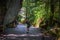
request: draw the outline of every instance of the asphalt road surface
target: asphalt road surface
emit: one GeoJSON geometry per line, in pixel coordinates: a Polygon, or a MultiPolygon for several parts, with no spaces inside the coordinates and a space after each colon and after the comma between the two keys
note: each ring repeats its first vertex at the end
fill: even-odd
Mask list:
{"type": "Polygon", "coordinates": [[[6,34],[8,34],[3,36],[5,37],[0,40],[55,40],[55,38],[48,36],[42,36],[44,35],[40,32],[43,31],[38,28],[32,27],[32,25],[29,29],[29,34],[25,33],[27,32],[27,28],[26,25],[22,24],[18,24],[20,25],[16,25],[18,26],[14,28],[7,28],[5,31],[6,34]]]}
{"type": "MultiPolygon", "coordinates": [[[[14,28],[6,28],[5,33],[8,34],[26,34],[27,30],[27,29],[26,25],[22,24],[18,24],[20,25],[16,25],[18,26],[14,28]]],[[[39,28],[36,28],[31,26],[29,29],[29,34],[36,34],[40,33],[39,28]]]]}

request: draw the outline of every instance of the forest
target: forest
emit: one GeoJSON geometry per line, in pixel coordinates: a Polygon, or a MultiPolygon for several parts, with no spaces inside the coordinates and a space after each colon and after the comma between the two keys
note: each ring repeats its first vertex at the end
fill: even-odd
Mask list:
{"type": "Polygon", "coordinates": [[[42,32],[46,35],[52,35],[58,38],[55,39],[59,39],[60,37],[60,0],[23,0],[22,4],[22,8],[23,12],[22,14],[18,14],[18,21],[22,23],[26,23],[25,22],[27,18],[28,20],[32,26],[37,27],[44,29],[44,32],[42,32]]]}
{"type": "MultiPolygon", "coordinates": [[[[56,37],[56,40],[60,40],[60,0],[21,0],[15,1],[17,0],[1,0],[0,3],[0,32],[2,32],[1,30],[2,30],[2,27],[4,31],[3,32],[4,32],[7,27],[5,26],[9,26],[12,27],[9,25],[13,25],[14,27],[14,22],[18,23],[16,21],[16,20],[20,23],[25,24],[27,20],[29,22],[30,26],[31,26],[42,29],[43,31],[42,32],[45,36],[48,35],[54,37],[56,37]],[[20,11],[17,11],[18,10],[20,11]]],[[[16,25],[16,24],[15,23],[15,25],[16,25]]],[[[27,23],[27,25],[28,25],[28,24],[27,23]]]]}

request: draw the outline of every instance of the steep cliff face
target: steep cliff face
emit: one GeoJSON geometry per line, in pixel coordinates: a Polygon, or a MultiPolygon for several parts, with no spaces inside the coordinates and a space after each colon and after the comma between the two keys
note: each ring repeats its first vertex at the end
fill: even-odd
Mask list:
{"type": "Polygon", "coordinates": [[[6,13],[6,6],[7,0],[0,0],[0,25],[4,24],[3,23],[4,17],[6,13]]]}
{"type": "Polygon", "coordinates": [[[20,0],[9,0],[7,3],[7,11],[4,19],[4,23],[3,24],[5,25],[10,23],[15,20],[18,13],[19,12],[22,5],[22,1],[20,0]]]}
{"type": "Polygon", "coordinates": [[[22,0],[0,0],[0,24],[4,24],[5,25],[13,21],[17,15],[19,11],[22,6],[22,0]]]}
{"type": "Polygon", "coordinates": [[[3,29],[3,25],[6,25],[16,20],[16,17],[18,13],[20,8],[22,7],[22,0],[0,0],[0,29],[2,30],[3,29]]]}
{"type": "Polygon", "coordinates": [[[6,12],[7,8],[6,10],[6,6],[7,0],[0,0],[0,33],[3,33],[4,27],[3,28],[3,23],[6,12]]]}

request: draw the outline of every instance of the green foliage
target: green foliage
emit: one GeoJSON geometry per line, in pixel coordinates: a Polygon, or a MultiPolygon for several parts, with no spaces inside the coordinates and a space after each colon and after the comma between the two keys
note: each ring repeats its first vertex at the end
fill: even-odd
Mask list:
{"type": "MultiPolygon", "coordinates": [[[[54,34],[55,33],[49,30],[51,29],[51,26],[50,26],[55,18],[57,20],[60,21],[60,11],[59,10],[60,10],[60,8],[59,8],[59,2],[57,1],[56,0],[54,1],[54,0],[52,1],[52,0],[46,0],[45,2],[44,0],[23,0],[23,7],[25,7],[26,8],[26,11],[25,11],[26,13],[25,14],[29,21],[30,21],[31,25],[38,25],[38,26],[44,24],[43,26],[45,26],[46,27],[46,31],[49,31],[50,34],[54,34],[54,35],[57,35],[57,33],[54,34]],[[53,5],[54,7],[53,8],[51,7],[53,5]],[[44,20],[40,20],[44,18],[44,20]],[[54,9],[54,10],[51,10],[51,9],[54,9]],[[55,11],[52,13],[52,11],[55,11]],[[47,23],[47,21],[49,22],[47,23]],[[42,24],[40,22],[42,22],[42,24]],[[55,1],[56,1],[56,2],[55,1]],[[52,2],[52,3],[51,2],[52,2]],[[47,23],[47,24],[46,23],[47,23]],[[48,25],[47,25],[48,24],[48,25]],[[47,25],[47,26],[46,25],[47,25]]],[[[21,21],[21,18],[23,17],[19,16],[19,21],[21,21]]],[[[57,23],[56,24],[57,24],[57,23]]],[[[55,24],[54,24],[55,25],[55,24]]],[[[52,27],[53,27],[53,26],[52,27]]]]}
{"type": "MultiPolygon", "coordinates": [[[[35,26],[38,22],[39,23],[38,26],[40,24],[39,21],[42,17],[42,19],[44,18],[43,22],[42,20],[43,23],[43,24],[48,20],[49,21],[51,16],[54,15],[52,18],[54,18],[60,20],[59,14],[60,16],[59,11],[59,5],[58,4],[59,2],[54,3],[54,13],[51,12],[51,5],[53,4],[49,3],[52,1],[48,0],[44,1],[45,0],[23,0],[23,7],[27,8],[26,9],[25,13],[26,11],[26,14],[25,14],[28,19],[29,20],[31,24],[35,24],[35,26]]],[[[48,29],[50,27],[49,25],[48,29]]],[[[20,19],[21,19],[21,18],[20,17],[20,19]]]]}

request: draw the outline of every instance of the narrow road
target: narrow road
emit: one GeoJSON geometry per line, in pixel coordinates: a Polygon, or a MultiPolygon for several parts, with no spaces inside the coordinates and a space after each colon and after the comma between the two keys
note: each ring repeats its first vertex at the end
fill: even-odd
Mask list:
{"type": "MultiPolygon", "coordinates": [[[[26,34],[27,30],[27,29],[26,25],[22,24],[19,24],[19,26],[18,24],[16,28],[8,28],[5,30],[6,34],[26,34]]],[[[31,26],[29,29],[29,34],[38,34],[40,32],[39,29],[40,28],[36,28],[31,26]]]]}
{"type": "MultiPolygon", "coordinates": [[[[16,28],[7,28],[5,31],[6,34],[9,34],[7,35],[3,35],[5,36],[4,40],[55,40],[55,38],[48,36],[43,36],[43,34],[42,34],[40,29],[38,28],[33,27],[31,26],[29,30],[29,34],[26,34],[27,30],[26,25],[22,24],[19,24],[19,26],[18,24],[16,28]]],[[[3,40],[3,39],[2,38],[2,40],[3,40]]]]}

